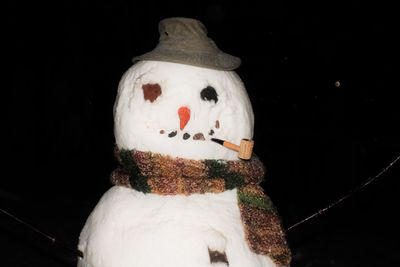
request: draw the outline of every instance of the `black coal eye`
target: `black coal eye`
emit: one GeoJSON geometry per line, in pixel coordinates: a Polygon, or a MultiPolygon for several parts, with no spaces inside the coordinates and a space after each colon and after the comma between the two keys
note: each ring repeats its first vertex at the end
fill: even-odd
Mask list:
{"type": "Polygon", "coordinates": [[[201,99],[205,101],[210,101],[214,100],[215,103],[219,102],[218,101],[218,95],[216,91],[213,87],[209,86],[205,87],[200,93],[201,99]]]}

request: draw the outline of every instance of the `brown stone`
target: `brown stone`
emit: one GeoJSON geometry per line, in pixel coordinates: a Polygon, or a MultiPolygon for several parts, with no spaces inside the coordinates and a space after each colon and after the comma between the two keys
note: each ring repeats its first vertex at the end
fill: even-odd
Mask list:
{"type": "Polygon", "coordinates": [[[156,83],[157,84],[149,84],[151,83],[147,84],[142,85],[142,86],[144,97],[145,100],[149,100],[150,102],[154,102],[161,94],[162,93],[160,85],[156,83]]]}
{"type": "Polygon", "coordinates": [[[228,263],[227,257],[225,252],[213,251],[215,250],[208,249],[210,258],[210,262],[213,263],[220,263],[218,262],[226,263],[229,267],[229,261],[228,263]]]}
{"type": "Polygon", "coordinates": [[[193,140],[199,140],[204,141],[205,139],[204,135],[202,133],[198,133],[193,136],[193,140]]]}

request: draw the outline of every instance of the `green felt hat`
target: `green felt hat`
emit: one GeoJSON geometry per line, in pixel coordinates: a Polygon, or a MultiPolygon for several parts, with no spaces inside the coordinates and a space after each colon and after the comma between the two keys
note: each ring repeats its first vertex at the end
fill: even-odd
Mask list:
{"type": "Polygon", "coordinates": [[[199,21],[191,18],[174,17],[161,20],[158,26],[160,36],[158,45],[151,51],[142,55],[133,58],[133,61],[146,60],[164,61],[169,62],[185,64],[220,70],[233,70],[240,66],[241,62],[240,58],[222,52],[216,45],[214,41],[207,36],[207,28],[199,21]]]}

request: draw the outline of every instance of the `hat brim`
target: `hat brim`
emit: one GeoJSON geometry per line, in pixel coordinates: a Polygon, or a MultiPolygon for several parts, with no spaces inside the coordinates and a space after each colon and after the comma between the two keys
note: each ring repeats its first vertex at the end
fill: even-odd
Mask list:
{"type": "Polygon", "coordinates": [[[240,58],[227,54],[221,51],[217,53],[196,53],[184,51],[161,51],[157,48],[149,52],[133,58],[132,61],[134,62],[142,60],[147,60],[162,61],[183,64],[191,65],[201,67],[227,71],[233,70],[239,67],[241,62],[240,58]]]}

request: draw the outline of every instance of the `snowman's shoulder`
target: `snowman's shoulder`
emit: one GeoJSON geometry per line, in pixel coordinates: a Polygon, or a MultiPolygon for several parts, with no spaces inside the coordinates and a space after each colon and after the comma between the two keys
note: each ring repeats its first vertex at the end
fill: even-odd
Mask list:
{"type": "Polygon", "coordinates": [[[231,190],[216,194],[212,193],[203,194],[167,196],[163,196],[155,194],[144,194],[133,189],[120,186],[114,186],[107,191],[101,198],[89,217],[88,222],[96,224],[101,222],[103,227],[116,227],[120,224],[126,226],[127,224],[134,226],[140,224],[145,220],[147,225],[154,225],[156,226],[167,218],[171,221],[181,222],[185,220],[185,217],[197,218],[201,221],[208,221],[212,218],[217,219],[221,217],[229,218],[238,212],[237,198],[237,194],[236,190],[231,190]]]}
{"type": "Polygon", "coordinates": [[[133,189],[126,187],[117,185],[112,187],[107,191],[104,193],[99,202],[99,203],[103,202],[116,201],[116,202],[130,200],[128,199],[133,199],[144,195],[144,194],[133,189]]]}
{"type": "Polygon", "coordinates": [[[139,192],[133,189],[121,186],[113,186],[106,192],[103,195],[96,206],[93,212],[100,210],[112,216],[117,215],[114,213],[120,213],[124,211],[127,211],[141,207],[140,202],[144,201],[145,195],[141,192],[139,192]]]}
{"type": "Polygon", "coordinates": [[[122,225],[130,224],[131,225],[138,225],[140,221],[140,217],[142,217],[145,212],[143,205],[144,201],[144,194],[132,189],[119,186],[114,186],[105,192],[89,216],[81,233],[81,240],[84,240],[95,233],[100,236],[111,231],[117,230],[122,225]]]}

